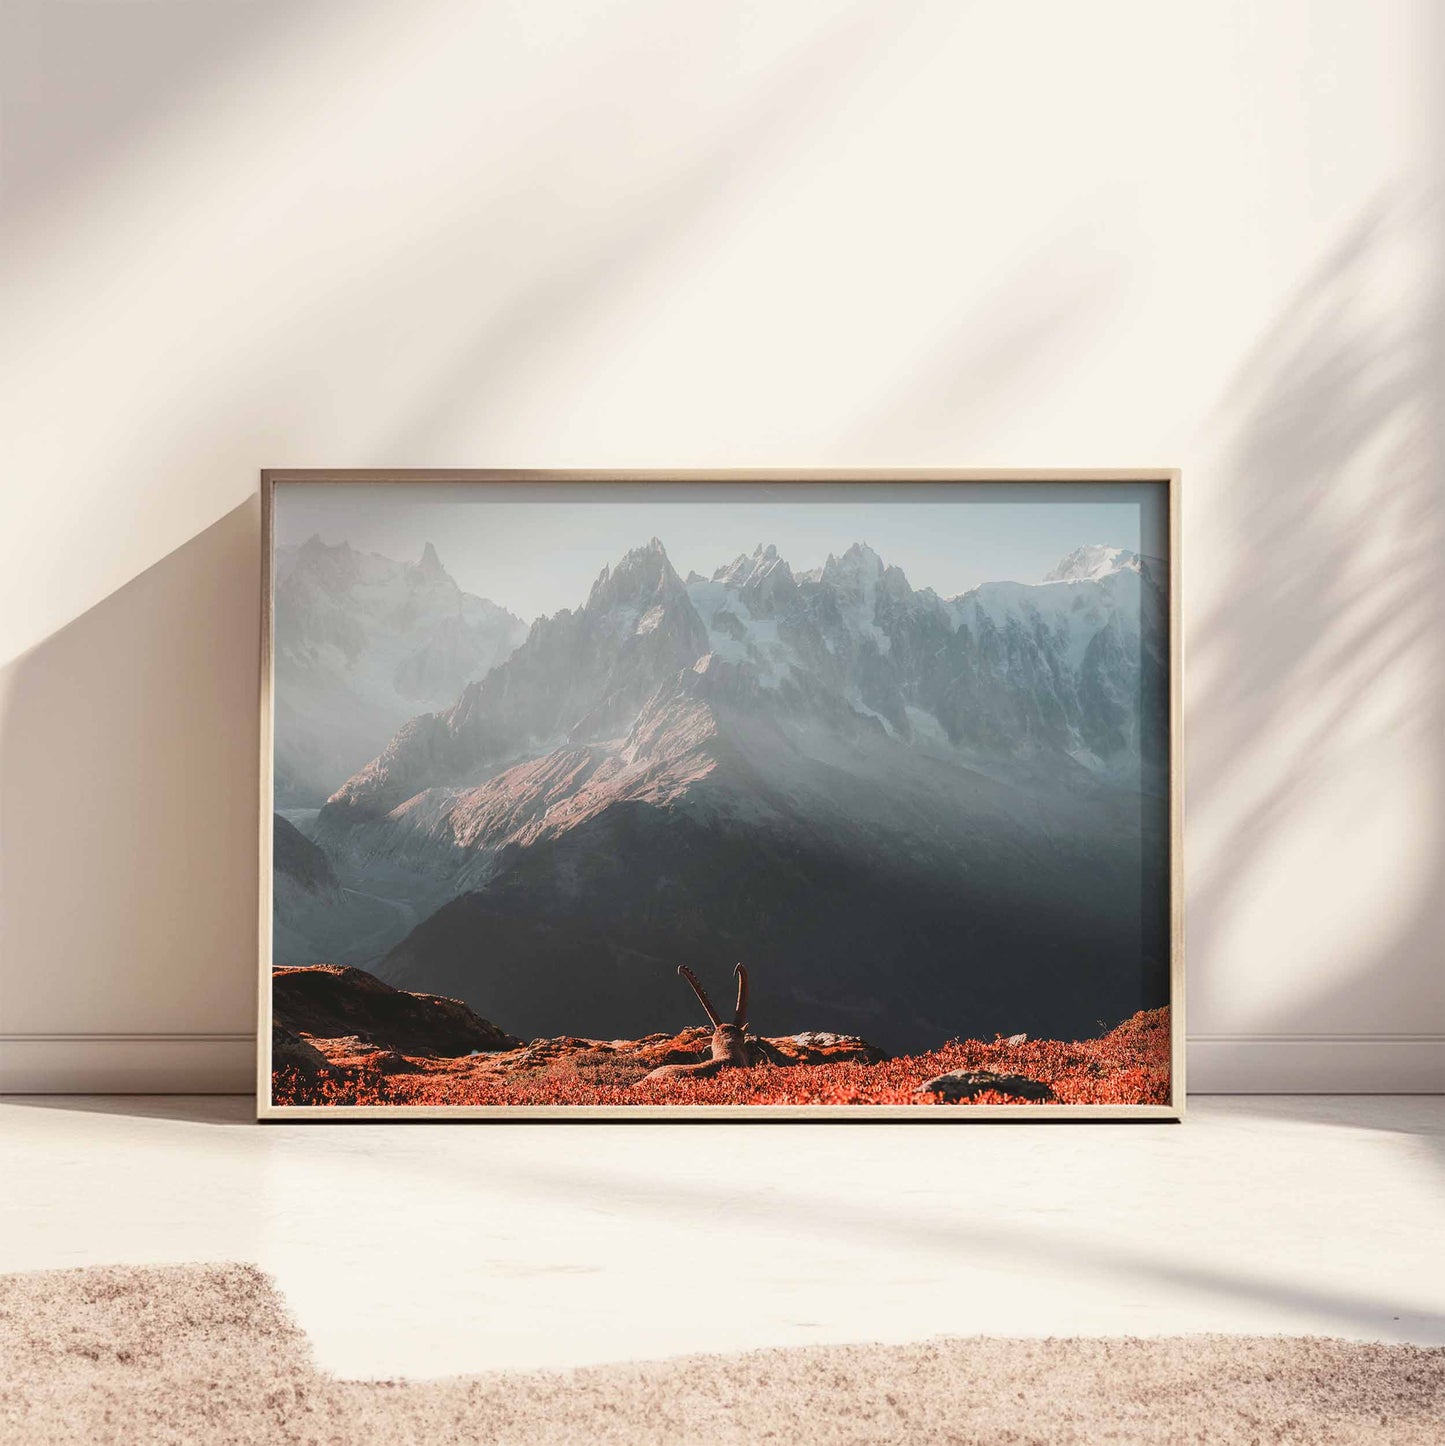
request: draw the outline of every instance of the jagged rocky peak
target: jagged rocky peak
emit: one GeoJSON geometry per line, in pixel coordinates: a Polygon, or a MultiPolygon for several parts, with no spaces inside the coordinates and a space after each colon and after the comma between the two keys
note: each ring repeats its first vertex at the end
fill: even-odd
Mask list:
{"type": "Polygon", "coordinates": [[[878,580],[878,589],[881,594],[901,601],[914,597],[915,593],[908,581],[905,573],[899,566],[889,564],[885,566],[878,580]]]}
{"type": "MultiPolygon", "coordinates": [[[[879,554],[865,542],[855,542],[840,556],[830,553],[824,565],[796,574],[774,544],[758,544],[751,554],[742,553],[730,562],[716,569],[711,580],[732,588],[741,589],[773,576],[785,575],[790,582],[823,583],[855,591],[865,584],[888,578],[891,586],[907,582],[901,569],[886,564],[879,554]]],[[[688,579],[689,584],[706,581],[700,576],[692,573],[688,579]]]]}
{"type": "Polygon", "coordinates": [[[846,586],[881,577],[884,571],[883,559],[865,542],[855,542],[839,557],[830,553],[821,571],[820,577],[823,582],[846,586]]]}
{"type": "Polygon", "coordinates": [[[432,543],[428,541],[424,546],[421,556],[413,571],[418,580],[425,582],[435,582],[450,579],[432,543]]]}
{"type": "Polygon", "coordinates": [[[772,574],[779,570],[792,575],[787,563],[781,559],[775,545],[759,543],[752,554],[740,554],[731,562],[717,569],[712,580],[733,587],[741,587],[752,581],[772,574]]]}
{"type": "Polygon", "coordinates": [[[650,597],[655,601],[664,601],[668,596],[683,592],[683,584],[673,568],[661,540],[654,536],[646,545],[631,550],[614,566],[604,566],[592,587],[586,606],[587,611],[609,610],[620,604],[638,604],[650,597]]]}
{"type": "Polygon", "coordinates": [[[1043,582],[1078,581],[1097,581],[1118,571],[1140,571],[1141,557],[1137,552],[1105,544],[1088,544],[1075,549],[1066,556],[1043,578],[1043,582]]]}
{"type": "Polygon", "coordinates": [[[346,540],[333,544],[325,543],[318,533],[313,533],[295,552],[293,572],[332,591],[345,589],[356,582],[360,575],[360,559],[346,540]]]}
{"type": "Polygon", "coordinates": [[[900,568],[886,568],[881,556],[865,542],[855,542],[839,557],[830,553],[817,577],[823,585],[832,588],[842,602],[861,605],[871,608],[879,584],[887,573],[894,573],[907,586],[900,568]]]}
{"type": "Polygon", "coordinates": [[[741,554],[731,563],[717,570],[712,581],[731,592],[739,594],[748,610],[756,617],[769,617],[786,608],[796,594],[795,578],[790,566],[779,554],[775,545],[759,543],[751,555],[741,554]]]}

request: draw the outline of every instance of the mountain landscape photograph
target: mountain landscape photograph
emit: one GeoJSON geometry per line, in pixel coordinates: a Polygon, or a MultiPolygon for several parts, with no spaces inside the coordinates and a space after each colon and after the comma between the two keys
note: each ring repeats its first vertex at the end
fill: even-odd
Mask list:
{"type": "Polygon", "coordinates": [[[541,483],[279,485],[273,511],[271,1104],[394,1106],[1168,1104],[1170,1097],[1170,592],[1165,483],[541,483]]]}

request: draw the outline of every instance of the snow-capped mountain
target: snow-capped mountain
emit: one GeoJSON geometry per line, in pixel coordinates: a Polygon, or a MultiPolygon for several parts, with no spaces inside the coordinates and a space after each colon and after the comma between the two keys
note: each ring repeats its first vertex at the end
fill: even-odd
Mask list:
{"type": "Polygon", "coordinates": [[[1060,561],[1044,578],[1044,582],[1098,581],[1116,572],[1127,571],[1139,572],[1146,564],[1140,554],[1121,548],[1098,544],[1092,544],[1077,548],[1060,561]]]}
{"type": "Polygon", "coordinates": [[[478,783],[508,761],[537,756],[566,743],[594,744],[623,737],[654,690],[714,661],[737,670],[736,688],[750,690],[753,709],[794,725],[810,720],[852,732],[862,726],[926,754],[1016,775],[1020,766],[1073,761],[1094,775],[1148,791],[1162,792],[1164,590],[1156,568],[1119,549],[1081,549],[1055,571],[1088,574],[1039,584],[989,583],[951,600],[912,586],[865,544],[855,544],[814,571],[796,575],[771,545],[683,583],[656,538],[601,573],[582,608],[537,620],[524,644],[502,667],[468,685],[450,709],[410,720],[376,759],[336,791],[328,812],[385,813],[424,788],[478,783]]]}
{"type": "Polygon", "coordinates": [[[496,604],[463,592],[446,572],[430,542],[417,563],[403,563],[311,537],[305,544],[276,549],[275,614],[276,799],[283,805],[320,804],[342,782],[371,759],[405,720],[420,711],[452,703],[465,683],[506,658],[527,635],[526,624],[496,604]]]}
{"type": "Polygon", "coordinates": [[[862,543],[799,575],[769,546],[682,581],[656,538],[601,573],[581,608],[538,620],[512,656],[467,684],[450,708],[409,719],[380,754],[339,788],[318,816],[315,835],[356,897],[374,906],[349,956],[402,987],[454,995],[524,1031],[618,1033],[668,1026],[671,970],[680,959],[756,962],[767,975],[777,1027],[804,1026],[827,1000],[831,1023],[899,1047],[992,1027],[1080,1031],[1108,1007],[1121,1016],[1162,998],[1168,919],[1138,927],[1164,854],[1165,595],[1158,565],[1112,549],[1082,549],[1043,584],[990,583],[950,600],[919,589],[862,543]],[[385,958],[373,911],[378,899],[400,910],[385,958]],[[1099,973],[1120,982],[1101,1004],[1099,973]]]}

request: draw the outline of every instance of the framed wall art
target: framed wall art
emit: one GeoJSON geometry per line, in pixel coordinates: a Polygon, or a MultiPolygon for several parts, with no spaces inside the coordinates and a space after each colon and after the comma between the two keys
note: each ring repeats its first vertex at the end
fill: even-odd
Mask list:
{"type": "Polygon", "coordinates": [[[269,1120],[364,1118],[1176,1118],[1183,1107],[1178,476],[1175,472],[271,472],[264,474],[259,1117],[269,1120]]]}

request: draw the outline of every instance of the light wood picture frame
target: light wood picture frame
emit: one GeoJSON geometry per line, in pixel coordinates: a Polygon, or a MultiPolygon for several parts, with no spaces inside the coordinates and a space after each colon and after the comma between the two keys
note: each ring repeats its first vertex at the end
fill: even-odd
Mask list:
{"type": "Polygon", "coordinates": [[[262,473],[259,864],[258,1120],[1179,1120],[1185,1103],[1179,471],[1157,470],[269,470],[262,473]],[[732,1018],[733,963],[743,964],[742,995],[732,1018]]]}

